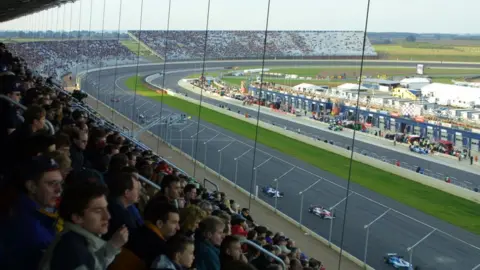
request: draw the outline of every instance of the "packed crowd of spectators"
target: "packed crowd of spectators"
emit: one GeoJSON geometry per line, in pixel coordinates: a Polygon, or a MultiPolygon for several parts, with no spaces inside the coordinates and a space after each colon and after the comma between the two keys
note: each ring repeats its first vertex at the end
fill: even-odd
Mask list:
{"type": "MultiPolygon", "coordinates": [[[[312,57],[356,57],[361,56],[363,47],[363,32],[346,32],[340,31],[336,32],[314,31],[268,31],[266,53],[268,58],[312,57]]],[[[203,59],[205,42],[205,31],[129,31],[135,36],[163,57],[167,50],[167,59],[176,60],[203,59]]],[[[263,54],[263,46],[265,33],[261,31],[209,31],[207,45],[207,59],[227,59],[250,58],[260,58],[263,54]]],[[[365,56],[376,56],[376,52],[367,38],[365,56]]]]}
{"type": "Polygon", "coordinates": [[[76,65],[83,65],[96,66],[103,62],[115,60],[122,61],[135,60],[135,55],[129,49],[124,46],[117,40],[68,40],[64,41],[43,41],[15,43],[8,43],[7,46],[10,51],[22,56],[26,60],[30,67],[37,70],[42,74],[56,78],[70,71],[76,65]]]}
{"type": "Polygon", "coordinates": [[[50,81],[29,73],[24,59],[13,55],[0,43],[0,89],[0,93],[28,108],[22,114],[10,101],[0,101],[0,141],[2,148],[0,155],[0,270],[14,270],[49,269],[53,270],[102,269],[166,269],[170,270],[191,269],[203,270],[268,269],[281,269],[280,264],[260,251],[244,244],[244,239],[250,240],[276,255],[291,269],[323,269],[321,262],[305,256],[296,245],[294,240],[255,222],[248,209],[244,208],[221,192],[209,192],[197,182],[151,152],[140,147],[119,132],[116,127],[92,114],[86,106],[78,107],[82,103],[53,85],[50,81]],[[158,191],[141,179],[149,179],[161,187],[158,191]]]}

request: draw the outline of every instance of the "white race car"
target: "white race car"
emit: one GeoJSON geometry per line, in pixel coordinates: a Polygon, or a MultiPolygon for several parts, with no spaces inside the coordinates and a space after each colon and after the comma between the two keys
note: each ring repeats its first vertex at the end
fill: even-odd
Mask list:
{"type": "Polygon", "coordinates": [[[279,191],[274,188],[267,186],[266,186],[262,188],[262,192],[269,196],[269,197],[276,198],[282,198],[284,195],[284,193],[279,191]]]}
{"type": "Polygon", "coordinates": [[[333,219],[335,218],[335,214],[332,212],[323,207],[314,205],[311,205],[308,210],[309,212],[323,219],[333,219]]]}

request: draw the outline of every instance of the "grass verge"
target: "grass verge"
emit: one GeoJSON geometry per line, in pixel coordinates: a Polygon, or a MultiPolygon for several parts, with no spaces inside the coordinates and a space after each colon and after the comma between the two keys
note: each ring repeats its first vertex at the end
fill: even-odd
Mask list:
{"type": "MultiPolygon", "coordinates": [[[[380,194],[393,199],[476,234],[480,234],[480,220],[478,216],[480,205],[470,201],[438,190],[376,168],[354,161],[352,165],[352,181],[380,194]]],[[[263,128],[259,128],[258,135],[258,142],[322,169],[345,179],[348,177],[348,168],[350,160],[340,155],[318,148],[263,128]]],[[[255,139],[256,126],[210,109],[202,107],[200,119],[250,139],[255,139]]],[[[161,96],[147,87],[143,82],[143,78],[138,77],[137,93],[157,101],[161,101],[168,106],[182,111],[187,114],[198,115],[199,105],[171,96],[165,95],[161,96]]],[[[135,89],[136,76],[127,79],[126,86],[130,89],[135,89]]]]}

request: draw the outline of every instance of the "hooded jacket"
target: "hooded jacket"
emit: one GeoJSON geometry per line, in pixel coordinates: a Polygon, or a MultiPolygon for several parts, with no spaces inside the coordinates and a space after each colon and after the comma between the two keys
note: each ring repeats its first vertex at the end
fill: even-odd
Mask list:
{"type": "Polygon", "coordinates": [[[44,255],[40,264],[40,270],[104,270],[111,264],[115,257],[121,250],[112,246],[109,242],[106,242],[96,235],[89,232],[78,225],[66,221],[64,227],[64,232],[58,236],[50,246],[44,255]]]}

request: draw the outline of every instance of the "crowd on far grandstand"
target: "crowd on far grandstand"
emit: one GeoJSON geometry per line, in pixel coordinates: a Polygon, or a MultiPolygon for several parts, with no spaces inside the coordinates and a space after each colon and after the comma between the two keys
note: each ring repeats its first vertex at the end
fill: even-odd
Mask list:
{"type": "MultiPolygon", "coordinates": [[[[292,270],[325,269],[318,260],[306,257],[296,245],[294,240],[271,228],[256,223],[248,208],[244,208],[221,192],[209,192],[191,177],[122,134],[116,126],[100,118],[84,103],[80,92],[68,93],[53,84],[51,79],[46,80],[32,72],[24,59],[12,54],[0,43],[0,94],[27,107],[22,114],[12,102],[1,99],[0,104],[0,213],[0,270],[18,270],[129,269],[196,270],[281,269],[281,264],[257,249],[242,244],[246,238],[276,255],[292,270]],[[158,191],[145,183],[147,178],[161,187],[158,191]]],[[[63,57],[72,57],[65,46],[63,57]]],[[[41,60],[49,57],[41,55],[36,65],[42,65],[41,60]]],[[[43,54],[44,50],[26,51],[30,53],[43,54]]],[[[97,56],[101,55],[98,51],[86,55],[97,56]]]]}
{"type": "Polygon", "coordinates": [[[31,68],[37,70],[41,73],[56,78],[67,73],[77,65],[87,65],[91,67],[96,66],[103,62],[114,60],[122,61],[135,60],[135,55],[129,49],[124,46],[117,40],[69,40],[67,41],[45,41],[14,43],[8,43],[7,46],[9,50],[23,57],[29,64],[31,68]]]}
{"type": "MultiPolygon", "coordinates": [[[[267,37],[267,47],[265,52],[268,58],[287,58],[300,57],[311,58],[334,57],[361,57],[363,46],[363,32],[346,32],[340,31],[336,32],[314,31],[269,31],[267,37]]],[[[131,31],[130,33],[139,39],[163,57],[167,50],[167,59],[176,60],[203,59],[205,40],[205,31],[131,31]]],[[[265,35],[264,31],[208,31],[206,59],[232,59],[261,58],[264,52],[263,45],[265,35]]],[[[368,40],[365,49],[365,56],[376,56],[375,50],[368,40]]]]}
{"type": "MultiPolygon", "coordinates": [[[[18,55],[22,55],[32,68],[45,75],[57,78],[68,72],[77,65],[87,65],[91,67],[113,61],[122,63],[135,61],[135,54],[117,40],[111,39],[106,40],[85,39],[81,40],[60,40],[25,42],[12,42],[7,44],[7,48],[18,55]]],[[[362,56],[363,44],[363,32],[338,32],[313,31],[269,31],[267,38],[267,47],[265,53],[268,58],[326,58],[330,57],[341,58],[354,58],[362,56]]],[[[130,31],[131,35],[137,38],[163,58],[166,52],[167,60],[173,61],[180,60],[200,60],[204,58],[205,31],[141,31],[130,31]]],[[[206,59],[257,59],[262,57],[263,53],[264,31],[208,31],[206,59]]],[[[368,38],[364,53],[368,57],[373,57],[377,55],[368,38]]]]}

